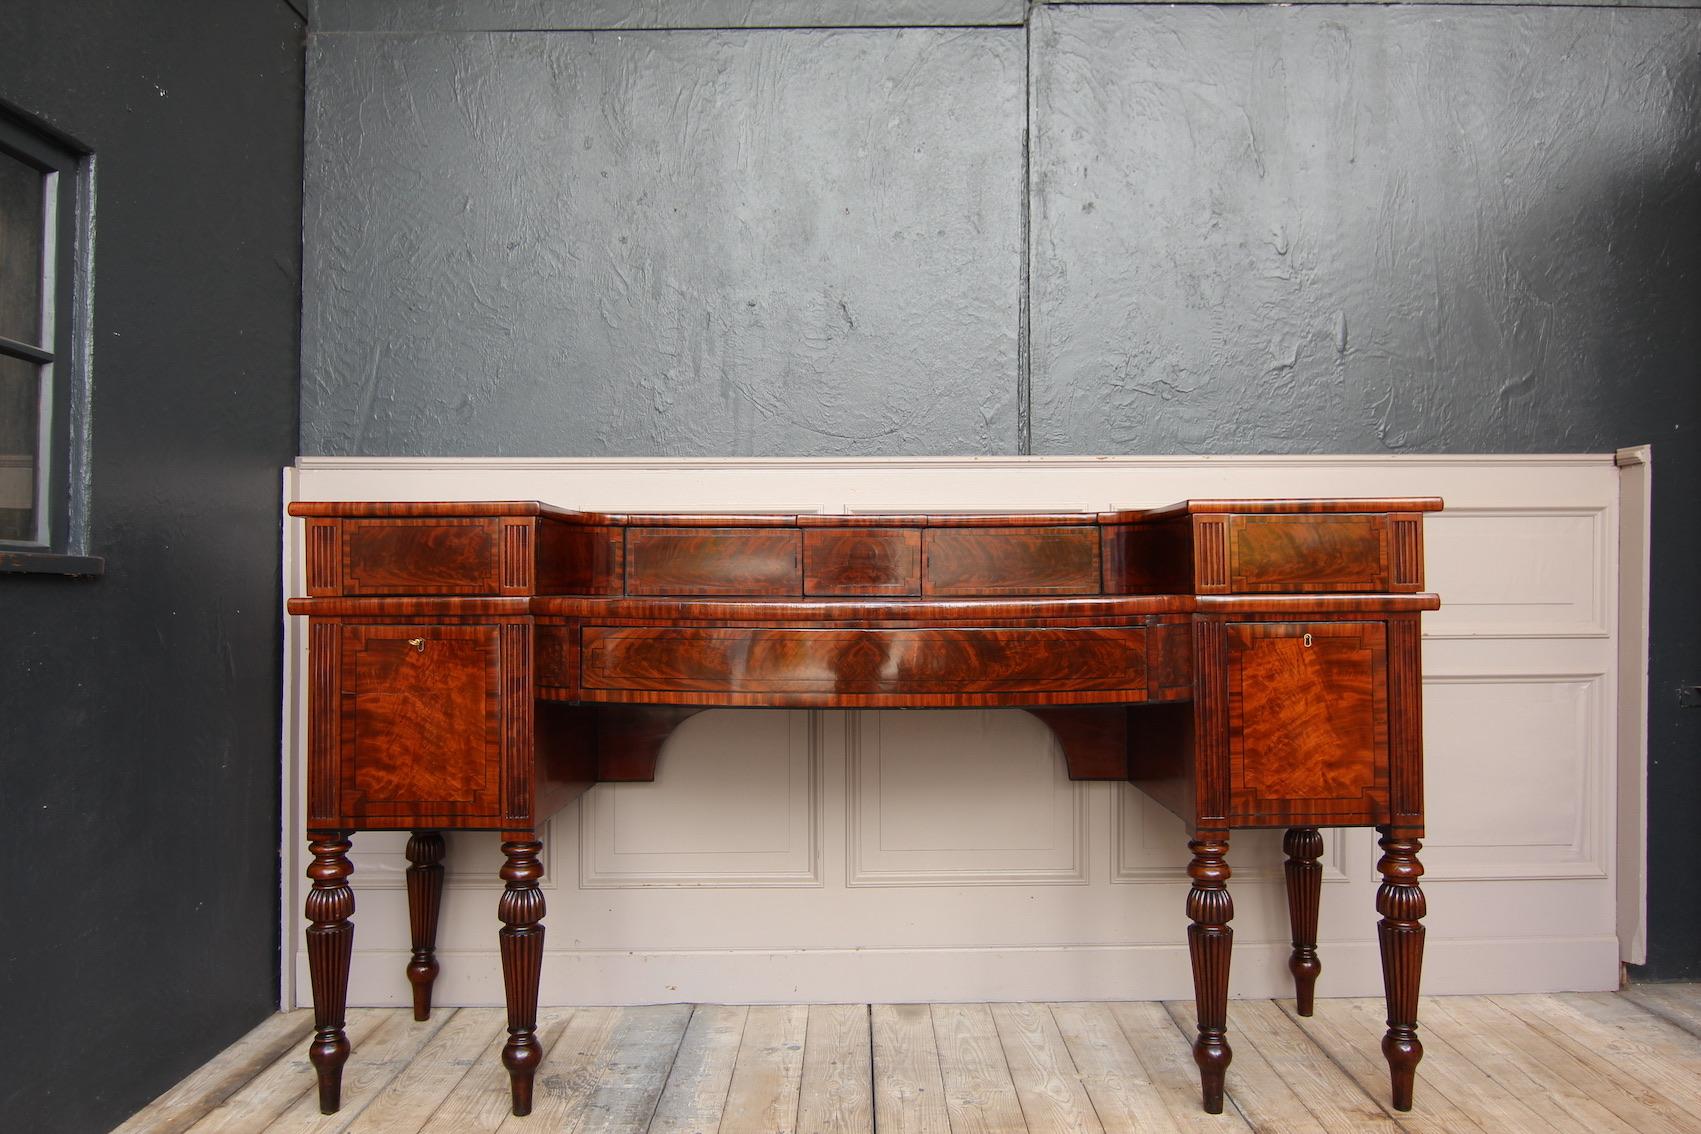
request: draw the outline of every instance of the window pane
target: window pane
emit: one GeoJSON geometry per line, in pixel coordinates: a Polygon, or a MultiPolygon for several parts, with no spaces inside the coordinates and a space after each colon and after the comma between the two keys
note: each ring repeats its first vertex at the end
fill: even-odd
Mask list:
{"type": "Polygon", "coordinates": [[[36,487],[40,436],[40,417],[41,365],[0,354],[0,540],[32,540],[35,536],[36,487]]]}
{"type": "Polygon", "coordinates": [[[42,340],[41,313],[43,280],[45,177],[40,171],[0,151],[0,336],[47,347],[42,340]]]}

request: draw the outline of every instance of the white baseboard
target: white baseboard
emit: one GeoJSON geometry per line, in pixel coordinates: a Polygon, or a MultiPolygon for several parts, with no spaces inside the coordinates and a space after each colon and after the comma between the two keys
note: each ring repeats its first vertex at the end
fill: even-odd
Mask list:
{"type": "MultiPolygon", "coordinates": [[[[1184,1000],[1192,997],[1190,962],[1185,944],[1154,946],[928,949],[728,951],[552,951],[545,954],[540,1000],[545,1005],[628,1004],[695,1002],[764,1003],[884,1003],[1028,1000],[1053,1001],[1184,1000]]],[[[1424,979],[1451,994],[1610,990],[1616,986],[1616,937],[1497,940],[1435,940],[1426,947],[1424,979]],[[1540,954],[1541,965],[1530,965],[1531,954],[1540,954]]],[[[494,949],[440,952],[442,971],[436,986],[436,1003],[448,1006],[498,1006],[504,1003],[500,961],[494,949]]],[[[1382,993],[1379,955],[1374,944],[1325,942],[1320,948],[1324,969],[1318,996],[1376,996],[1382,993]]],[[[1257,943],[1235,948],[1230,990],[1234,998],[1278,998],[1292,995],[1285,944],[1257,943]]],[[[360,992],[357,1006],[396,1007],[411,1004],[411,990],[403,975],[410,954],[404,950],[368,950],[356,954],[351,985],[360,992]]],[[[308,974],[302,960],[296,985],[306,994],[308,974]]]]}

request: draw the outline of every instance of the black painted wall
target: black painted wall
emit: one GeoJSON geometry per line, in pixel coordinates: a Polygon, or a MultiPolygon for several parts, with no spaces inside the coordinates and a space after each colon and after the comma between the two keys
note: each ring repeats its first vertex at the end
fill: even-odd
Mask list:
{"type": "Polygon", "coordinates": [[[280,467],[293,459],[297,435],[302,20],[280,0],[8,0],[0,6],[0,97],[93,147],[98,178],[92,364],[92,553],[106,557],[106,577],[90,580],[0,574],[0,1021],[0,1129],[38,1133],[104,1131],[274,1010],[277,978],[280,467]]]}
{"type": "Polygon", "coordinates": [[[1701,10],[1676,6],[1022,4],[1013,0],[860,0],[844,6],[702,0],[464,0],[456,5],[317,0],[309,49],[302,451],[378,455],[629,455],[1599,451],[1652,441],[1655,457],[1649,976],[1701,976],[1701,875],[1683,865],[1701,782],[1701,712],[1677,708],[1677,686],[1701,681],[1701,603],[1693,586],[1701,464],[1689,440],[1701,416],[1701,10]]]}

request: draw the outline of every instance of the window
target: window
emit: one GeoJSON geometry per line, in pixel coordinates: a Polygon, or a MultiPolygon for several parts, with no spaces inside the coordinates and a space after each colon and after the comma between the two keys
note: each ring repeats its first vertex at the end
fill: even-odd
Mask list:
{"type": "Polygon", "coordinates": [[[101,561],[88,557],[85,507],[86,456],[79,425],[87,419],[86,337],[79,332],[87,317],[91,158],[22,116],[0,108],[0,569],[81,574],[99,572],[101,561]]]}

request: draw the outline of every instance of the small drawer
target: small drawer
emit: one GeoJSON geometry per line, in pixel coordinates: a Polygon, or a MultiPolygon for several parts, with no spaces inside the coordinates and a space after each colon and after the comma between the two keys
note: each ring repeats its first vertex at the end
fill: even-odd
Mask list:
{"type": "Polygon", "coordinates": [[[1098,527],[930,528],[924,534],[923,594],[946,596],[1051,595],[1098,594],[1101,590],[1100,537],[1098,527]]]}
{"type": "Polygon", "coordinates": [[[495,519],[401,518],[393,519],[354,519],[340,521],[342,594],[355,595],[496,595],[502,593],[501,556],[501,521],[495,519]]]}
{"type": "Polygon", "coordinates": [[[1381,591],[1390,589],[1386,517],[1382,514],[1341,514],[1337,515],[1271,515],[1231,516],[1228,521],[1228,589],[1233,593],[1319,592],[1328,591],[1381,591]]]}
{"type": "Polygon", "coordinates": [[[814,529],[803,532],[804,594],[811,596],[917,596],[920,592],[921,533],[915,529],[848,528],[844,529],[814,529]]]}
{"type": "Polygon", "coordinates": [[[801,594],[801,533],[795,529],[661,528],[628,528],[626,540],[626,591],[628,595],[763,596],[796,596],[801,594]]]}

